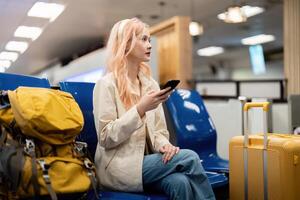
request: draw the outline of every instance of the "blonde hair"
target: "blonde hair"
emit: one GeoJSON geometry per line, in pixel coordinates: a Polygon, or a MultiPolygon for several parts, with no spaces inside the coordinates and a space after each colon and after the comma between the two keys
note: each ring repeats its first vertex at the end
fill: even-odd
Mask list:
{"type": "MultiPolygon", "coordinates": [[[[126,108],[127,110],[132,106],[138,102],[139,98],[137,95],[133,95],[130,90],[130,85],[129,79],[127,75],[128,70],[127,61],[127,57],[135,46],[135,44],[139,35],[142,34],[143,30],[148,27],[145,23],[136,18],[130,19],[125,19],[118,22],[114,25],[111,31],[108,41],[107,48],[108,52],[107,63],[107,71],[113,73],[117,83],[117,87],[120,95],[121,100],[126,108]]],[[[150,77],[150,67],[146,63],[142,62],[139,69],[148,77],[150,77]]]]}

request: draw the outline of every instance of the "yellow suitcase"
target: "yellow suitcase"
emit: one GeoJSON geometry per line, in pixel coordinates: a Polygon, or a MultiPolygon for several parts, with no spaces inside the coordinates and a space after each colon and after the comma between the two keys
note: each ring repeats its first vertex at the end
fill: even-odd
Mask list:
{"type": "Polygon", "coordinates": [[[229,147],[229,169],[230,191],[230,200],[268,200],[300,200],[300,137],[295,135],[279,134],[267,134],[267,117],[268,105],[267,101],[262,103],[245,103],[244,110],[245,115],[244,120],[244,136],[236,136],[231,139],[229,147]],[[258,135],[249,135],[248,126],[248,110],[252,107],[262,107],[264,111],[264,134],[258,135]]]}

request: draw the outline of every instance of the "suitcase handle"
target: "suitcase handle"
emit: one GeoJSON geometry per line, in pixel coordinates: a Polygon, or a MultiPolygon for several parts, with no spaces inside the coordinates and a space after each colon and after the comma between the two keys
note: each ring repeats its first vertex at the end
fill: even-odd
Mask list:
{"type": "Polygon", "coordinates": [[[250,108],[254,108],[261,107],[263,108],[263,111],[268,112],[269,110],[269,102],[252,102],[250,103],[245,103],[244,107],[244,111],[247,112],[250,108]]]}
{"type": "Polygon", "coordinates": [[[249,133],[248,120],[248,110],[252,108],[262,108],[264,112],[263,123],[264,127],[263,128],[264,137],[263,158],[263,164],[264,190],[264,200],[268,200],[268,191],[267,170],[267,121],[267,113],[269,110],[269,102],[252,102],[250,103],[245,103],[244,105],[244,109],[243,109],[245,114],[244,119],[244,131],[243,129],[244,135],[244,163],[244,170],[245,182],[244,189],[245,191],[244,196],[245,200],[248,200],[248,153],[247,149],[249,144],[248,137],[249,133]]]}
{"type": "Polygon", "coordinates": [[[245,139],[244,146],[248,147],[248,137],[249,133],[248,118],[248,110],[252,108],[262,108],[264,112],[263,123],[264,129],[263,127],[264,139],[264,149],[266,149],[267,139],[267,113],[269,110],[269,102],[250,102],[244,104],[244,109],[243,109],[245,113],[244,118],[244,123],[243,121],[244,126],[244,130],[243,130],[245,137],[245,139]]]}

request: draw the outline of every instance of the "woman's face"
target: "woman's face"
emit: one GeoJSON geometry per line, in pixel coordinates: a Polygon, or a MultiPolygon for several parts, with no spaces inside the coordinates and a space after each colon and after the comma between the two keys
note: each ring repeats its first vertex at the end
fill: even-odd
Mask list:
{"type": "Polygon", "coordinates": [[[150,59],[151,48],[150,39],[150,34],[148,29],[146,28],[144,28],[143,33],[138,36],[134,47],[128,56],[128,59],[133,59],[138,62],[148,62],[150,59]]]}

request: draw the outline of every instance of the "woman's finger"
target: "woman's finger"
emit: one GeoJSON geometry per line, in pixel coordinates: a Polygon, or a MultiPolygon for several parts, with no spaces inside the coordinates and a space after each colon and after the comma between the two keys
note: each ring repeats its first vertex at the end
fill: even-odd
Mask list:
{"type": "Polygon", "coordinates": [[[158,97],[161,99],[165,99],[165,100],[169,98],[169,97],[173,91],[172,90],[158,97]]]}
{"type": "Polygon", "coordinates": [[[170,152],[170,150],[169,145],[166,145],[165,148],[165,153],[163,155],[163,163],[166,164],[167,163],[170,152]]]}
{"type": "Polygon", "coordinates": [[[170,161],[172,159],[176,152],[175,148],[174,150],[171,151],[167,158],[167,161],[170,161]]]}
{"type": "Polygon", "coordinates": [[[162,159],[164,164],[166,164],[168,160],[167,161],[167,157],[168,153],[167,152],[163,154],[163,159],[162,159]]]}
{"type": "Polygon", "coordinates": [[[176,151],[177,151],[175,146],[171,146],[169,150],[169,154],[167,156],[167,161],[171,160],[176,153],[176,151]]]}
{"type": "Polygon", "coordinates": [[[176,154],[179,152],[180,148],[178,147],[176,147],[176,154]]]}
{"type": "Polygon", "coordinates": [[[168,92],[171,88],[172,87],[168,87],[164,89],[158,91],[156,95],[159,96],[160,96],[168,92]]]}

